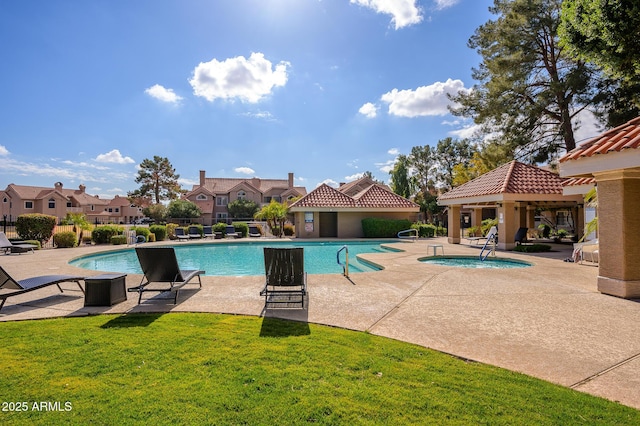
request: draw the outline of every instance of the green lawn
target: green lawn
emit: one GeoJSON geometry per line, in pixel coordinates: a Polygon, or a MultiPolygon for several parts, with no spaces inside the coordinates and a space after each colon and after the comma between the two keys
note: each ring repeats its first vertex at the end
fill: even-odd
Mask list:
{"type": "Polygon", "coordinates": [[[417,346],[362,333],[310,324],[240,316],[174,313],[91,317],[0,323],[0,399],[2,405],[0,424],[256,424],[275,425],[312,423],[319,424],[554,424],[640,424],[640,411],[506,370],[461,360],[417,346]],[[10,411],[23,406],[27,411],[10,411]]]}

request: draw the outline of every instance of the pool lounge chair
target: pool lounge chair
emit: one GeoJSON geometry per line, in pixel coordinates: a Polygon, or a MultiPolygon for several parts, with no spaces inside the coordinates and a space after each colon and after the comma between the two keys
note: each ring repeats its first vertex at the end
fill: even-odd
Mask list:
{"type": "Polygon", "coordinates": [[[139,285],[135,287],[128,289],[129,292],[139,292],[138,304],[140,304],[143,292],[170,292],[174,293],[174,304],[177,304],[179,290],[197,276],[200,289],[202,287],[200,275],[206,272],[202,270],[180,270],[178,263],[173,247],[136,247],[136,253],[143,272],[143,276],[139,285]],[[152,285],[152,283],[162,283],[162,285],[152,285]]]}
{"type": "Polygon", "coordinates": [[[190,237],[184,233],[184,229],[182,228],[176,228],[175,230],[175,234],[178,240],[186,240],[190,239],[190,237]]]}
{"type": "Polygon", "coordinates": [[[524,227],[520,227],[517,231],[514,238],[516,245],[523,245],[528,242],[527,236],[528,228],[524,227]]]}
{"type": "Polygon", "coordinates": [[[304,269],[304,248],[276,248],[264,247],[264,257],[266,281],[263,289],[259,294],[265,297],[265,309],[273,305],[287,305],[284,307],[291,307],[298,304],[303,308],[307,285],[307,275],[304,269]]]}
{"type": "Polygon", "coordinates": [[[14,280],[0,265],[0,290],[16,290],[7,292],[0,292],[0,310],[4,305],[7,298],[43,288],[53,285],[56,285],[61,292],[64,292],[59,283],[66,282],[75,282],[84,294],[84,290],[79,281],[84,280],[85,277],[69,275],[54,275],[38,276],[20,280],[14,280]]]}
{"type": "Polygon", "coordinates": [[[257,226],[250,225],[248,233],[249,237],[260,237],[262,236],[260,231],[257,226]]]}
{"type": "Polygon", "coordinates": [[[204,226],[203,229],[204,238],[212,238],[215,236],[213,231],[212,226],[204,226]]]}
{"type": "Polygon", "coordinates": [[[231,237],[235,238],[239,238],[240,236],[235,230],[234,226],[232,225],[227,225],[225,231],[225,235],[227,238],[231,238],[231,237]]]}
{"type": "Polygon", "coordinates": [[[193,239],[197,239],[202,238],[202,236],[200,232],[198,227],[194,226],[189,226],[188,230],[188,234],[189,238],[193,239]]]}
{"type": "Polygon", "coordinates": [[[5,254],[14,253],[23,253],[31,251],[33,254],[36,246],[31,244],[25,243],[12,243],[6,236],[4,232],[0,232],[0,250],[4,250],[5,254]]]}

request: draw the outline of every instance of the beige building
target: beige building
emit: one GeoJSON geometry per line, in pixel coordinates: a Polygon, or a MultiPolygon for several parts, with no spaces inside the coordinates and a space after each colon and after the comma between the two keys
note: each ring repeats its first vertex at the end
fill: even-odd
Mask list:
{"type": "Polygon", "coordinates": [[[66,189],[61,182],[56,182],[53,187],[40,187],[9,184],[6,189],[0,192],[0,218],[9,221],[15,221],[18,216],[24,214],[36,213],[49,215],[57,217],[59,221],[66,217],[67,213],[84,213],[89,221],[93,223],[130,223],[143,215],[139,207],[131,205],[127,198],[116,196],[113,200],[104,199],[86,193],[86,188],[83,184],[76,189],[66,189]]]}
{"type": "Polygon", "coordinates": [[[296,227],[296,237],[301,238],[359,238],[364,237],[361,222],[365,218],[407,219],[413,222],[417,220],[419,209],[418,205],[394,193],[387,186],[379,184],[366,177],[343,185],[336,189],[325,184],[321,185],[302,198],[293,203],[290,207],[290,212],[294,214],[296,227]]]}
{"type": "Polygon", "coordinates": [[[199,184],[193,186],[192,190],[185,195],[186,199],[196,204],[202,210],[201,223],[209,225],[219,222],[226,222],[230,219],[227,207],[229,203],[238,200],[250,200],[261,206],[268,204],[273,200],[281,202],[306,195],[306,187],[294,186],[294,173],[289,173],[287,179],[263,179],[255,177],[247,179],[241,178],[207,178],[205,171],[201,169],[199,179],[199,184]]]}

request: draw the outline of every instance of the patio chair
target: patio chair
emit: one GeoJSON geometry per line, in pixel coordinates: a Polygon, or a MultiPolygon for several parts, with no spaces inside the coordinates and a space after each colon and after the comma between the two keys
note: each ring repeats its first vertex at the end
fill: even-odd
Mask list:
{"type": "Polygon", "coordinates": [[[193,239],[197,239],[202,238],[202,234],[200,232],[199,228],[196,226],[189,226],[188,229],[188,234],[189,238],[193,239]]]}
{"type": "Polygon", "coordinates": [[[64,292],[59,283],[66,282],[75,282],[84,294],[84,290],[79,281],[84,280],[85,277],[69,275],[54,275],[38,276],[20,280],[14,280],[0,265],[0,290],[16,290],[14,291],[0,293],[0,310],[4,305],[7,298],[43,288],[53,285],[56,285],[61,292],[64,292]]]}
{"type": "Polygon", "coordinates": [[[203,229],[203,233],[205,238],[212,238],[214,237],[214,233],[212,227],[213,226],[204,226],[203,229]]]}
{"type": "Polygon", "coordinates": [[[240,236],[235,230],[234,226],[232,225],[227,225],[225,229],[225,235],[227,238],[231,238],[231,237],[235,238],[239,238],[240,236]]]}
{"type": "Polygon", "coordinates": [[[269,307],[269,304],[282,305],[300,304],[300,308],[304,308],[304,299],[306,294],[307,280],[307,275],[304,269],[304,248],[276,248],[264,247],[264,254],[266,282],[260,295],[265,297],[265,308],[269,307]]]}
{"type": "Polygon", "coordinates": [[[12,243],[6,236],[4,232],[0,232],[0,250],[4,250],[5,254],[14,253],[23,253],[31,251],[33,254],[36,246],[31,244],[25,243],[12,243]]]}
{"type": "Polygon", "coordinates": [[[591,262],[593,264],[597,264],[599,260],[599,244],[597,239],[595,240],[578,243],[573,244],[574,249],[572,259],[574,262],[582,264],[585,261],[591,262]]]}
{"type": "Polygon", "coordinates": [[[528,242],[527,236],[528,228],[524,227],[520,227],[517,231],[514,238],[516,245],[522,245],[528,242]]]}
{"type": "Polygon", "coordinates": [[[198,278],[199,289],[202,287],[200,275],[206,272],[202,270],[180,270],[176,256],[173,247],[136,247],[136,253],[143,272],[143,276],[139,285],[135,287],[128,289],[129,292],[139,292],[138,304],[140,304],[143,292],[174,292],[174,304],[177,304],[179,290],[194,278],[198,278]],[[160,287],[151,283],[164,283],[160,287]]]}
{"type": "Polygon", "coordinates": [[[250,224],[248,233],[249,237],[260,237],[262,236],[260,231],[257,226],[251,225],[250,224]]]}
{"type": "Polygon", "coordinates": [[[186,235],[183,228],[176,228],[175,230],[175,234],[178,240],[186,240],[190,239],[189,235],[186,235]]]}

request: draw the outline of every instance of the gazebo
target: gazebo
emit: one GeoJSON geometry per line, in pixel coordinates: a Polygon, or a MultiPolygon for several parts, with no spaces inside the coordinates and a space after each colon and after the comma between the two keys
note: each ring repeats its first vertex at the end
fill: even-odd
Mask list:
{"type": "Polygon", "coordinates": [[[560,159],[560,175],[584,178],[595,178],[598,193],[599,263],[598,290],[603,293],[626,298],[640,298],[640,135],[640,116],[626,123],[580,145],[560,159]]]}
{"type": "Polygon", "coordinates": [[[466,209],[471,210],[471,226],[479,226],[482,220],[482,210],[488,208],[495,209],[498,222],[498,249],[512,249],[515,245],[515,234],[520,227],[534,228],[536,210],[565,209],[571,211],[574,221],[575,232],[581,233],[584,227],[583,200],[581,195],[563,195],[563,185],[565,179],[552,172],[516,161],[511,161],[438,197],[438,204],[448,207],[448,242],[454,244],[461,243],[461,210],[466,209]]]}

